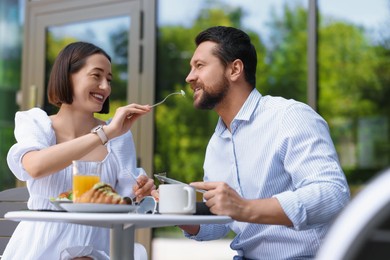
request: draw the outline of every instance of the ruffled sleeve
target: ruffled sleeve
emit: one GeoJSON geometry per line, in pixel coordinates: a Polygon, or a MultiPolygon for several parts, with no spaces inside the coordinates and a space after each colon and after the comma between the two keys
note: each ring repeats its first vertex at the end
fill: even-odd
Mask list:
{"type": "Polygon", "coordinates": [[[15,129],[14,133],[16,142],[10,149],[7,156],[7,162],[10,169],[17,178],[22,181],[25,181],[32,178],[24,169],[21,162],[23,155],[30,151],[39,150],[55,144],[55,135],[52,129],[50,119],[46,113],[46,112],[38,108],[34,108],[27,111],[17,112],[15,116],[15,129]]]}

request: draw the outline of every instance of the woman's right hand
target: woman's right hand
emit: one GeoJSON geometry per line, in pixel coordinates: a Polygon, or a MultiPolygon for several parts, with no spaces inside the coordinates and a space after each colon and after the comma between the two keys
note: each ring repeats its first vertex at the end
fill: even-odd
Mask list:
{"type": "Polygon", "coordinates": [[[104,131],[108,138],[109,139],[119,136],[129,131],[134,122],[141,116],[146,114],[151,111],[151,107],[148,105],[141,105],[133,103],[129,105],[117,108],[114,116],[111,121],[108,125],[103,126],[104,131]]]}
{"type": "Polygon", "coordinates": [[[157,203],[159,200],[159,190],[157,189],[155,189],[151,191],[151,197],[152,195],[157,203]]]}

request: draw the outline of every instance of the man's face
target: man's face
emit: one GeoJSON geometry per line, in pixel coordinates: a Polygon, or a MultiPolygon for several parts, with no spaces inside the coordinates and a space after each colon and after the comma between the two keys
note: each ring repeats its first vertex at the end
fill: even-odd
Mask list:
{"type": "Polygon", "coordinates": [[[223,100],[229,89],[229,83],[225,75],[225,68],[221,62],[212,52],[213,48],[218,44],[208,41],[200,44],[195,51],[193,56],[190,62],[191,70],[186,79],[186,82],[190,84],[191,88],[194,92],[194,107],[201,109],[213,109],[223,100]]]}

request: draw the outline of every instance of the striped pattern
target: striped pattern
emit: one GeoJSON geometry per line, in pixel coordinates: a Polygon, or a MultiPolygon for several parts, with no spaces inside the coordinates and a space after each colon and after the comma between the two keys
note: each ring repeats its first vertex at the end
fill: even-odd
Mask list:
{"type": "Polygon", "coordinates": [[[193,239],[202,240],[217,239],[224,236],[231,228],[237,235],[231,245],[232,249],[237,250],[239,254],[251,259],[302,259],[314,257],[331,222],[349,200],[349,189],[337,157],[326,122],[308,106],[302,103],[277,97],[262,96],[255,88],[231,124],[231,133],[220,119],[207,148],[204,165],[205,181],[224,181],[236,190],[243,198],[254,199],[276,197],[280,202],[285,212],[294,224],[293,228],[275,225],[265,225],[234,222],[226,226],[220,225],[203,225],[198,235],[193,239]]]}

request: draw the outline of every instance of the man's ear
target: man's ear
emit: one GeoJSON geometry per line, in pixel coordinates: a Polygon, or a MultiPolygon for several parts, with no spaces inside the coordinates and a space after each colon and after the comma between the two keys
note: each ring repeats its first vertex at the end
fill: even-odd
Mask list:
{"type": "Polygon", "coordinates": [[[243,62],[239,59],[235,59],[230,65],[230,72],[229,76],[231,81],[237,81],[240,77],[244,76],[244,66],[243,62]]]}

